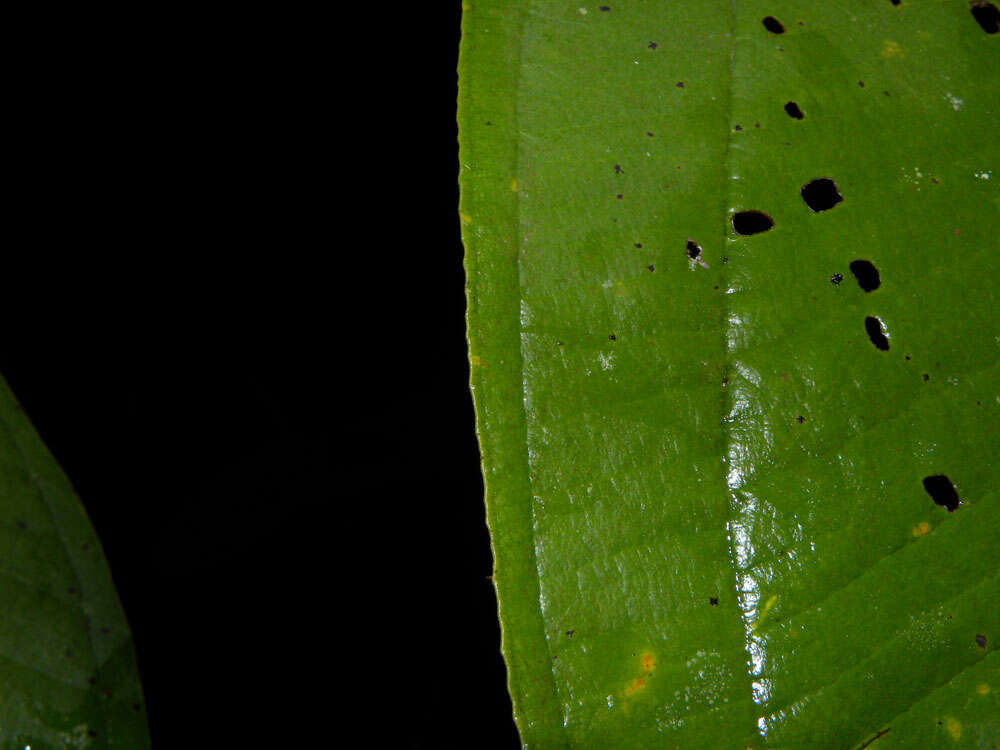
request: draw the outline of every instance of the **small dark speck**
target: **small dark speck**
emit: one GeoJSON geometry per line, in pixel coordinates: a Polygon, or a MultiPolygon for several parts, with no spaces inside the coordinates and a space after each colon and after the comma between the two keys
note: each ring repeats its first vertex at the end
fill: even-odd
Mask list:
{"type": "Polygon", "coordinates": [[[865,86],[864,82],[862,81],[858,81],[858,83],[859,87],[864,88],[865,86]]]}
{"type": "Polygon", "coordinates": [[[67,593],[71,595],[75,595],[77,593],[77,589],[73,587],[70,587],[66,589],[67,593]]]}
{"type": "Polygon", "coordinates": [[[802,415],[800,415],[796,417],[796,421],[800,424],[804,423],[805,419],[802,415]]]}
{"type": "Polygon", "coordinates": [[[110,633],[110,628],[106,626],[102,626],[99,631],[103,634],[107,634],[110,633]]]}
{"type": "Polygon", "coordinates": [[[96,684],[96,678],[92,677],[91,677],[89,678],[88,679],[88,684],[92,686],[96,684]]]}
{"type": "Polygon", "coordinates": [[[652,272],[655,270],[653,265],[650,265],[647,267],[650,272],[652,272]]]}
{"type": "Polygon", "coordinates": [[[719,602],[719,601],[718,597],[710,597],[709,602],[710,606],[718,606],[719,602]]]}
{"type": "Polygon", "coordinates": [[[616,335],[614,334],[610,334],[608,337],[610,341],[615,341],[616,339],[616,335]]]}
{"type": "Polygon", "coordinates": [[[925,382],[928,381],[929,381],[929,374],[925,373],[922,376],[922,377],[925,382]]]}
{"type": "Polygon", "coordinates": [[[646,135],[650,137],[653,137],[653,133],[649,131],[646,131],[646,135]]]}
{"type": "Polygon", "coordinates": [[[978,647],[985,649],[987,644],[987,640],[985,636],[980,634],[975,635],[975,640],[978,647]]]}
{"type": "Polygon", "coordinates": [[[796,23],[800,26],[804,26],[804,22],[803,21],[799,21],[796,23]]]}
{"type": "Polygon", "coordinates": [[[89,737],[93,738],[97,738],[97,733],[94,729],[89,729],[87,733],[89,737]]]}
{"type": "Polygon", "coordinates": [[[685,88],[685,85],[683,81],[679,81],[676,83],[676,87],[681,88],[685,88]]]}
{"type": "Polygon", "coordinates": [[[89,543],[84,543],[81,547],[82,551],[88,551],[89,549],[89,543]]]}
{"type": "Polygon", "coordinates": [[[689,239],[686,243],[686,254],[690,259],[694,260],[700,257],[702,253],[702,248],[695,242],[689,239]]]}
{"type": "Polygon", "coordinates": [[[734,130],[737,131],[741,131],[744,129],[739,124],[735,124],[737,125],[734,125],[734,130]]]}
{"type": "Polygon", "coordinates": [[[895,6],[899,6],[901,1],[902,0],[890,0],[891,4],[895,6]]]}
{"type": "Polygon", "coordinates": [[[755,122],[754,125],[754,127],[759,129],[761,126],[762,125],[758,122],[755,122]]]}
{"type": "Polygon", "coordinates": [[[883,94],[886,96],[890,96],[890,93],[887,91],[883,91],[883,94]]]}
{"type": "Polygon", "coordinates": [[[622,168],[620,164],[615,164],[614,166],[614,170],[616,174],[620,174],[623,172],[622,168]]]}
{"type": "Polygon", "coordinates": [[[26,522],[22,521],[17,521],[17,526],[22,530],[27,528],[27,526],[26,522]]]}
{"type": "Polygon", "coordinates": [[[906,361],[910,361],[911,360],[911,356],[909,355],[905,355],[905,359],[906,361]]]}
{"type": "Polygon", "coordinates": [[[623,195],[621,194],[617,194],[616,197],[617,199],[621,200],[623,199],[623,195]]]}
{"type": "Polygon", "coordinates": [[[634,246],[636,248],[642,249],[642,244],[640,243],[635,243],[634,246]]]}
{"type": "Polygon", "coordinates": [[[611,10],[610,6],[599,6],[599,10],[603,12],[607,12],[611,10]]]}
{"type": "Polygon", "coordinates": [[[939,184],[939,180],[935,177],[932,177],[931,179],[932,183],[937,184],[939,184]]]}
{"type": "Polygon", "coordinates": [[[730,261],[729,260],[727,256],[723,256],[721,260],[722,264],[726,264],[730,261]]]}
{"type": "Polygon", "coordinates": [[[658,48],[658,44],[655,42],[650,42],[648,46],[648,48],[652,50],[656,50],[658,48]]]}
{"type": "Polygon", "coordinates": [[[839,285],[843,279],[843,275],[840,273],[836,273],[830,278],[830,282],[835,285],[839,285]]]}
{"type": "Polygon", "coordinates": [[[575,630],[570,629],[572,630],[567,630],[565,633],[566,636],[571,637],[574,635],[575,631],[575,630]]]}
{"type": "Polygon", "coordinates": [[[132,706],[132,710],[137,712],[141,710],[141,706],[137,703],[133,703],[132,706]]]}
{"type": "Polygon", "coordinates": [[[784,26],[775,18],[771,16],[767,16],[761,21],[766,30],[775,34],[783,34],[785,31],[784,26]]]}
{"type": "Polygon", "coordinates": [[[486,123],[487,126],[492,126],[492,122],[488,121],[486,123]]]}

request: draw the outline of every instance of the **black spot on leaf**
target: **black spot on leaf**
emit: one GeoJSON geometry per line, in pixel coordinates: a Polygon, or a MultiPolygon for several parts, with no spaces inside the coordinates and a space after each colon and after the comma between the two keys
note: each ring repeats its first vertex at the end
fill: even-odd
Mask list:
{"type": "Polygon", "coordinates": [[[710,597],[709,602],[711,606],[718,606],[720,600],[716,597],[710,597]]]}
{"type": "Polygon", "coordinates": [[[883,327],[881,322],[877,317],[869,316],[865,320],[865,328],[868,335],[874,346],[881,351],[887,351],[889,348],[889,342],[883,331],[883,327]]]}
{"type": "Polygon", "coordinates": [[[789,116],[795,119],[799,119],[800,120],[804,118],[804,114],[795,101],[789,101],[784,107],[784,109],[789,116]]]}
{"type": "Polygon", "coordinates": [[[782,23],[772,16],[767,16],[762,21],[763,26],[770,32],[776,34],[784,34],[785,29],[782,23]]]}
{"type": "Polygon", "coordinates": [[[954,512],[958,508],[960,501],[957,491],[948,477],[944,475],[933,475],[923,478],[923,485],[928,494],[931,496],[935,503],[944,507],[950,512],[954,512]]]}
{"type": "Polygon", "coordinates": [[[692,240],[688,239],[686,245],[686,253],[688,257],[694,260],[700,257],[702,253],[702,248],[692,240]]]}
{"type": "Polygon", "coordinates": [[[856,278],[860,287],[866,292],[870,292],[876,289],[880,286],[880,276],[877,269],[870,261],[859,259],[851,262],[849,268],[856,278]]]}
{"type": "Polygon", "coordinates": [[[985,636],[981,634],[977,634],[975,637],[975,642],[979,648],[985,649],[987,644],[987,640],[985,636]]]}
{"type": "Polygon", "coordinates": [[[993,3],[982,0],[976,0],[970,3],[970,11],[975,19],[986,33],[991,34],[996,34],[1000,28],[1000,11],[993,3]]]}
{"type": "Polygon", "coordinates": [[[740,235],[747,236],[756,234],[768,231],[773,227],[774,223],[770,216],[763,212],[758,210],[736,212],[732,217],[732,225],[736,233],[740,235]]]}
{"type": "Polygon", "coordinates": [[[835,285],[839,285],[843,279],[843,275],[840,273],[836,273],[831,276],[830,282],[835,285]]]}
{"type": "Polygon", "coordinates": [[[844,200],[834,181],[829,178],[819,178],[811,181],[801,188],[801,194],[803,199],[812,211],[819,212],[828,210],[844,200]]]}

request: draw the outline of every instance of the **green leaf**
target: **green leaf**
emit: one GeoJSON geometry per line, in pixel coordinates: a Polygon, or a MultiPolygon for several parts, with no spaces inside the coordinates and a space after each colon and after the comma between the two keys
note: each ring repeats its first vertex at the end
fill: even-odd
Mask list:
{"type": "Polygon", "coordinates": [[[73,748],[134,750],[149,746],[142,692],[137,670],[132,639],[99,542],[74,491],[28,421],[5,382],[0,379],[0,561],[0,747],[6,750],[73,748]]]}
{"type": "Polygon", "coordinates": [[[470,358],[509,687],[522,740],[530,747],[698,748],[789,747],[997,747],[1000,742],[1000,491],[1000,343],[998,233],[1000,35],[989,33],[988,7],[959,0],[732,1],[724,0],[582,2],[471,0],[465,4],[460,70],[461,219],[466,250],[470,358]],[[761,211],[774,223],[766,232],[738,235],[732,221],[743,211],[761,211]]]}

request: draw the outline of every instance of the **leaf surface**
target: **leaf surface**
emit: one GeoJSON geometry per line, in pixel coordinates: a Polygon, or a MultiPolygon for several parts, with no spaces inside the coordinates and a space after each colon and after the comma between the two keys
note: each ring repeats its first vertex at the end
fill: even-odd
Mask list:
{"type": "Polygon", "coordinates": [[[132,639],[100,545],[77,495],[29,422],[4,381],[0,380],[0,635],[0,747],[11,750],[71,748],[138,750],[149,746],[142,692],[137,670],[132,639]]]}
{"type": "Polygon", "coordinates": [[[945,747],[996,747],[1000,740],[1000,580],[998,228],[1000,41],[964,1],[633,1],[600,6],[577,2],[472,0],[465,5],[460,72],[461,219],[466,250],[470,358],[509,687],[522,740],[529,747],[945,747]]]}

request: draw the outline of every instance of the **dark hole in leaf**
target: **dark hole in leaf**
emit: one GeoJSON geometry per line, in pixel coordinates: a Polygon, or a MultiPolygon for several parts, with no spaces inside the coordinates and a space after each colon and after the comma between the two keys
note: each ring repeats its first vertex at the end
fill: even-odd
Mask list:
{"type": "Polygon", "coordinates": [[[811,181],[801,188],[802,197],[811,210],[815,212],[821,212],[830,209],[844,200],[834,181],[829,178],[819,178],[811,181]]]}
{"type": "Polygon", "coordinates": [[[976,634],[975,639],[977,646],[984,649],[986,648],[987,640],[985,636],[981,634],[976,634]]]}
{"type": "Polygon", "coordinates": [[[710,597],[710,598],[709,602],[711,606],[718,606],[719,602],[718,598],[716,597],[710,597]]]}
{"type": "Polygon", "coordinates": [[[895,6],[901,5],[900,4],[901,0],[890,0],[891,3],[895,6]]]}
{"type": "Polygon", "coordinates": [[[975,19],[987,34],[996,34],[1000,28],[1000,10],[992,3],[979,0],[970,3],[970,10],[975,19]]]}
{"type": "Polygon", "coordinates": [[[889,348],[889,343],[883,331],[882,324],[878,317],[868,316],[865,320],[865,328],[868,335],[874,346],[881,351],[887,351],[889,348]]]}
{"type": "Polygon", "coordinates": [[[805,419],[802,415],[800,415],[796,417],[796,422],[800,424],[804,423],[805,419]]]}
{"type": "Polygon", "coordinates": [[[785,32],[785,29],[781,22],[771,16],[767,16],[762,21],[765,28],[770,32],[776,34],[781,34],[785,32]]]}
{"type": "Polygon", "coordinates": [[[687,240],[686,247],[686,252],[689,258],[696,259],[700,256],[702,252],[702,248],[698,244],[691,240],[687,240]]]}
{"type": "Polygon", "coordinates": [[[804,114],[795,101],[789,101],[784,107],[787,114],[792,118],[800,120],[804,118],[804,114]]]}
{"type": "Polygon", "coordinates": [[[736,233],[742,235],[746,236],[764,232],[770,230],[774,224],[773,220],[768,215],[761,211],[756,210],[738,212],[732,216],[732,225],[736,233]]]}
{"type": "Polygon", "coordinates": [[[843,275],[839,273],[835,273],[830,277],[830,282],[835,285],[839,285],[843,279],[843,275]]]}
{"type": "Polygon", "coordinates": [[[944,507],[950,512],[954,511],[958,508],[960,501],[958,494],[952,483],[948,477],[944,475],[934,475],[923,478],[923,485],[928,494],[931,496],[935,503],[944,507]]]}
{"type": "Polygon", "coordinates": [[[880,277],[877,269],[872,263],[866,260],[859,259],[851,262],[849,268],[856,278],[860,287],[866,292],[870,292],[876,289],[880,286],[880,277]]]}

